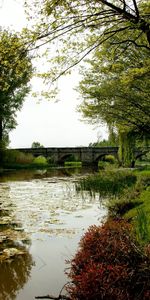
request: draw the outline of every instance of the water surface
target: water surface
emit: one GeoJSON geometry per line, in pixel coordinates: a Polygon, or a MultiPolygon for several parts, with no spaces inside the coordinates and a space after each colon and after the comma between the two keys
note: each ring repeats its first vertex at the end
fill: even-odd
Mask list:
{"type": "Polygon", "coordinates": [[[32,300],[35,296],[51,294],[58,296],[61,289],[68,280],[64,272],[67,267],[66,260],[71,259],[74,255],[77,249],[79,240],[89,226],[93,224],[99,224],[106,215],[106,208],[103,207],[99,199],[98,194],[94,200],[87,194],[76,193],[75,184],[82,174],[70,174],[70,171],[59,170],[48,173],[45,171],[8,173],[0,178],[0,249],[2,254],[5,250],[14,248],[25,253],[14,256],[0,262],[0,300],[14,299],[19,300],[32,300]]]}

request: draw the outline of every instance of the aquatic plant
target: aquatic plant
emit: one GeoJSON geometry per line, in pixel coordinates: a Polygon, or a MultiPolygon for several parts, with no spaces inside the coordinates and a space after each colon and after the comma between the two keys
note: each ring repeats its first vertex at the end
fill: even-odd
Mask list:
{"type": "Polygon", "coordinates": [[[142,207],[138,207],[140,208],[137,208],[136,226],[136,234],[139,241],[145,244],[149,242],[150,242],[150,221],[148,216],[142,207]]]}
{"type": "Polygon", "coordinates": [[[116,197],[122,194],[127,187],[134,185],[137,179],[136,175],[132,172],[126,171],[112,170],[108,170],[106,171],[101,171],[95,175],[91,175],[85,178],[82,178],[76,185],[76,191],[89,191],[89,192],[93,197],[98,192],[101,197],[114,196],[116,197]]]}

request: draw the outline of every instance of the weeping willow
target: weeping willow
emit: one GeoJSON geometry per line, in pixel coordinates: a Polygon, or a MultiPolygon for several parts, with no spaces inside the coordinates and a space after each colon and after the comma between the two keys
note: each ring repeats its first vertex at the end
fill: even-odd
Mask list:
{"type": "Polygon", "coordinates": [[[120,130],[119,133],[119,147],[118,154],[120,165],[122,165],[124,167],[134,167],[135,159],[134,151],[135,149],[135,144],[136,140],[133,132],[132,131],[128,131],[120,130]]]}

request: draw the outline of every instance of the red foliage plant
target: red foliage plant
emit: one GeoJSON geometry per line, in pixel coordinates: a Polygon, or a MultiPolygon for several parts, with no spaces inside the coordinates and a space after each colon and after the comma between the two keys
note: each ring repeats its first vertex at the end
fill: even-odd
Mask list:
{"type": "Polygon", "coordinates": [[[135,241],[132,234],[132,228],[130,224],[124,220],[110,220],[101,226],[91,226],[80,241],[79,249],[73,260],[70,262],[71,266],[68,275],[72,282],[68,285],[67,290],[72,300],[117,300],[146,300],[150,299],[150,261],[148,257],[141,252],[139,247],[135,241]]]}

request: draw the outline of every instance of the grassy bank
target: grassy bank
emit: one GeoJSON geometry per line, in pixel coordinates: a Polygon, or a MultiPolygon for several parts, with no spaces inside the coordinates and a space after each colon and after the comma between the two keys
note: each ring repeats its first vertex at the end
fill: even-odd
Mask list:
{"type": "Polygon", "coordinates": [[[138,234],[138,238],[142,244],[143,243],[149,241],[150,241],[150,183],[150,169],[147,168],[146,170],[122,170],[116,169],[105,170],[98,173],[82,179],[76,185],[76,190],[84,192],[85,191],[89,191],[90,195],[94,197],[96,193],[99,193],[100,197],[104,201],[108,208],[108,217],[113,219],[116,218],[124,218],[134,225],[135,230],[138,234]],[[142,227],[145,233],[140,234],[142,231],[142,227]],[[147,233],[147,237],[145,237],[147,233]]]}
{"type": "Polygon", "coordinates": [[[67,287],[70,299],[95,300],[101,299],[106,300],[146,300],[150,299],[150,211],[150,171],[128,170],[108,170],[83,179],[76,185],[77,191],[86,190],[93,196],[98,192],[108,207],[108,218],[101,226],[91,226],[81,239],[78,250],[75,256],[70,262],[70,269],[67,276],[71,279],[71,283],[67,287]]]}

